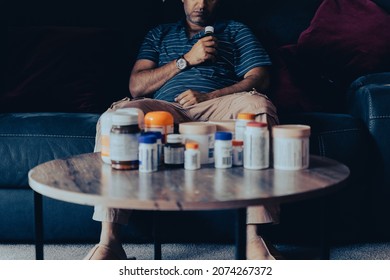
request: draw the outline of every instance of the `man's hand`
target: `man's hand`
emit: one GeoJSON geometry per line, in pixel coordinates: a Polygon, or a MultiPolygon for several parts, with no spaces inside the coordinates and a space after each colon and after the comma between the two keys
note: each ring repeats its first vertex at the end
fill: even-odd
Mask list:
{"type": "Polygon", "coordinates": [[[207,36],[198,40],[198,41],[187,54],[184,55],[185,60],[186,59],[190,66],[193,66],[198,65],[208,60],[210,60],[214,62],[216,60],[217,50],[216,51],[217,46],[217,42],[215,37],[211,36],[207,36]]]}
{"type": "Polygon", "coordinates": [[[197,91],[193,90],[189,89],[191,90],[187,90],[176,97],[175,100],[177,102],[184,108],[210,99],[210,95],[206,93],[201,93],[197,91]]]}

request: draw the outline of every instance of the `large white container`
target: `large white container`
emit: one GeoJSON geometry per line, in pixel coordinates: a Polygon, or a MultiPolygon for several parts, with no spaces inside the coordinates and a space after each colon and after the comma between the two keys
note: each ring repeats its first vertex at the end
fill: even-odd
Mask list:
{"type": "Polygon", "coordinates": [[[216,131],[216,125],[214,124],[203,122],[190,122],[184,123],[179,124],[179,131],[183,138],[183,142],[196,142],[199,144],[199,148],[201,155],[201,164],[205,164],[214,163],[214,135],[216,131]]]}
{"type": "Polygon", "coordinates": [[[298,170],[308,168],[309,164],[309,139],[311,130],[310,126],[304,125],[278,125],[272,127],[273,143],[273,165],[275,169],[286,170],[298,170]]]}
{"type": "Polygon", "coordinates": [[[266,123],[258,122],[249,122],[246,127],[244,135],[244,168],[257,170],[261,169],[265,169],[269,167],[269,132],[266,123]]]}

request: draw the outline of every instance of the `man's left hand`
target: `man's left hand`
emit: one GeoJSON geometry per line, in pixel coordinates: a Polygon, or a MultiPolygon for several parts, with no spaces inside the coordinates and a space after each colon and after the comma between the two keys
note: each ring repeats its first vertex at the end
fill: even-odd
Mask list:
{"type": "Polygon", "coordinates": [[[189,89],[191,90],[187,90],[176,97],[175,100],[177,102],[184,108],[210,99],[210,98],[209,94],[205,93],[203,93],[193,90],[189,89]]]}

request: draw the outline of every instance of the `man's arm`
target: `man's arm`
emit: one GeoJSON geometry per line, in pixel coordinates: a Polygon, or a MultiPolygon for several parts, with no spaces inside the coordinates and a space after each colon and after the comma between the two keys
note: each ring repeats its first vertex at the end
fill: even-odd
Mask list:
{"type": "Polygon", "coordinates": [[[227,95],[240,92],[246,91],[250,91],[254,89],[260,92],[267,90],[270,84],[270,79],[269,72],[267,67],[255,67],[249,71],[245,74],[243,80],[231,86],[216,90],[209,93],[202,93],[192,90],[188,90],[179,95],[175,100],[184,107],[190,106],[204,101],[227,95]]]}
{"type": "MultiPolygon", "coordinates": [[[[136,61],[136,62],[131,73],[129,88],[133,97],[142,97],[153,93],[181,71],[176,66],[176,59],[160,67],[157,67],[156,63],[150,60],[145,59],[141,59],[136,61]]],[[[207,60],[211,60],[215,59],[216,49],[217,42],[213,36],[208,36],[199,40],[184,57],[190,66],[194,66],[202,63],[207,60]]]]}
{"type": "Polygon", "coordinates": [[[181,71],[176,67],[176,60],[172,61],[162,66],[157,68],[155,63],[152,61],[144,59],[136,61],[131,74],[129,88],[130,92],[134,98],[139,97],[143,97],[153,93],[161,87],[165,83],[181,71]]]}

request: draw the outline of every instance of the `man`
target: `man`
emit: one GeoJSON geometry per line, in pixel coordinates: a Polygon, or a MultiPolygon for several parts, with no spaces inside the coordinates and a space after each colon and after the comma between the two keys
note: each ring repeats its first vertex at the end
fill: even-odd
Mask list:
{"type": "MultiPolygon", "coordinates": [[[[267,54],[250,30],[243,24],[232,21],[220,21],[216,19],[216,11],[220,0],[182,0],[185,14],[185,20],[172,24],[161,25],[151,30],[145,38],[130,77],[130,91],[135,100],[126,99],[113,104],[110,110],[127,107],[140,108],[144,113],[161,110],[170,112],[177,123],[188,121],[226,120],[235,118],[239,112],[255,113],[259,121],[267,122],[271,126],[278,122],[275,108],[265,95],[259,94],[269,87],[269,76],[267,68],[271,63],[267,54]],[[212,25],[215,30],[213,35],[207,37],[204,30],[207,25],[212,25]]],[[[119,238],[120,225],[128,223],[129,211],[117,209],[107,209],[100,207],[95,207],[94,219],[102,222],[101,242],[91,250],[85,259],[120,259],[126,257],[119,238]]],[[[252,207],[248,209],[247,234],[247,259],[274,259],[262,239],[257,233],[257,224],[273,222],[270,212],[263,207],[252,207]]],[[[97,140],[95,150],[100,150],[100,137],[98,124],[97,140]]]]}

